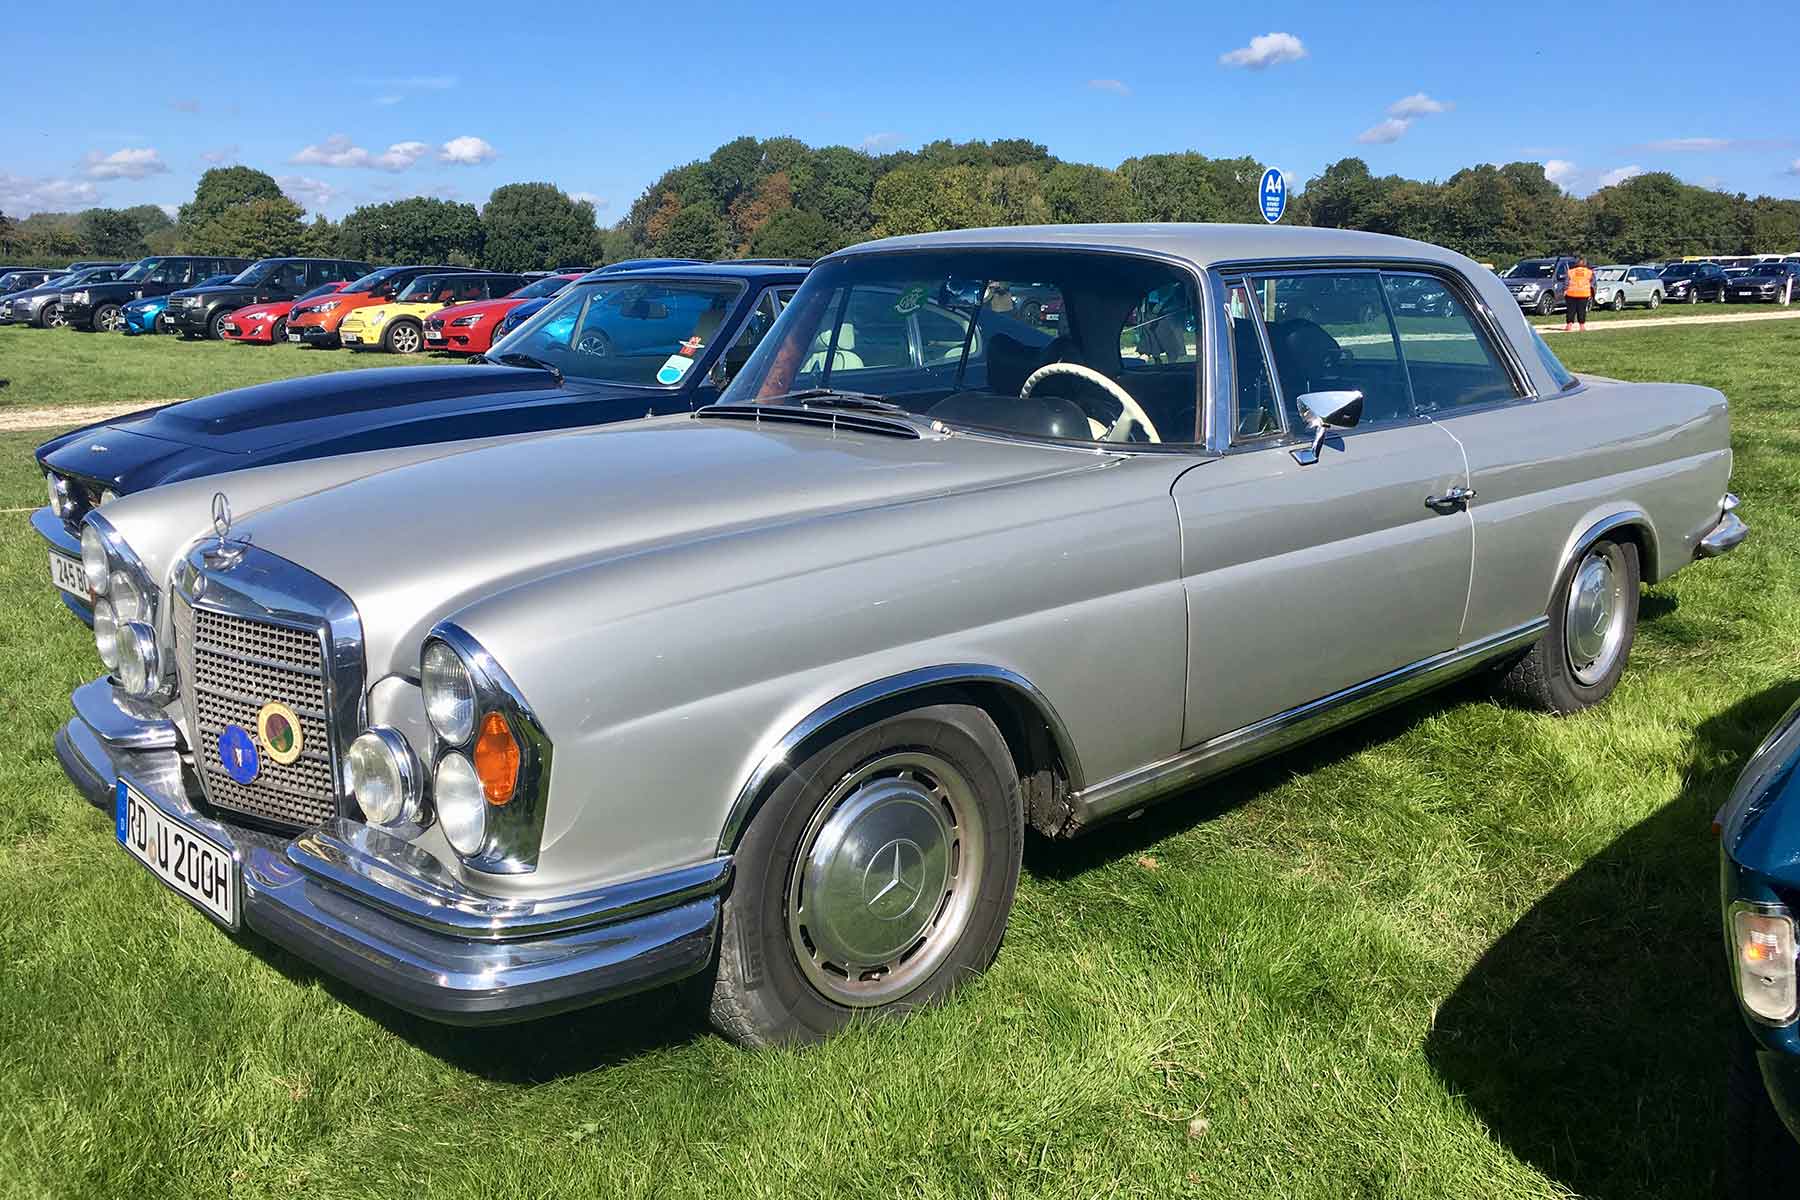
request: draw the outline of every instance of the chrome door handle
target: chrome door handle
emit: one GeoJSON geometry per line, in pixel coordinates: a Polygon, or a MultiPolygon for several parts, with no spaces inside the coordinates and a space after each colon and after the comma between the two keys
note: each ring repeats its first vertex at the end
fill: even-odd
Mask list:
{"type": "Polygon", "coordinates": [[[1468,504],[1477,494],[1475,489],[1461,486],[1457,486],[1449,489],[1446,493],[1427,497],[1425,503],[1427,507],[1441,513],[1448,513],[1468,508],[1468,504]]]}

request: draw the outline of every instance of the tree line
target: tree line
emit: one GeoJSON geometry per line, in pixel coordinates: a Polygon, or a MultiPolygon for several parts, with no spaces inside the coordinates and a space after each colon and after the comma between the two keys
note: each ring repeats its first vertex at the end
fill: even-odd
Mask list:
{"type": "MultiPolygon", "coordinates": [[[[874,154],[843,146],[812,147],[796,139],[739,137],[706,157],[664,172],[610,228],[598,225],[594,208],[546,182],[515,183],[496,189],[483,207],[422,196],[359,207],[339,221],[306,216],[268,174],[241,166],[209,170],[173,220],[156,205],[0,220],[0,257],[7,261],[112,258],[183,251],[258,256],[301,254],[526,270],[645,257],[812,257],[872,237],[977,226],[1098,221],[1254,221],[1263,165],[1249,157],[1224,159],[1188,152],[1135,156],[1112,168],[1065,162],[1028,139],[931,143],[917,150],[874,154]]],[[[1648,261],[1698,255],[1800,250],[1800,201],[1706,189],[1659,172],[1639,175],[1580,199],[1563,192],[1535,161],[1466,167],[1440,182],[1375,175],[1354,156],[1334,162],[1296,193],[1284,222],[1384,232],[1449,246],[1478,260],[1502,264],[1536,254],[1581,252],[1598,261],[1648,261]]]]}

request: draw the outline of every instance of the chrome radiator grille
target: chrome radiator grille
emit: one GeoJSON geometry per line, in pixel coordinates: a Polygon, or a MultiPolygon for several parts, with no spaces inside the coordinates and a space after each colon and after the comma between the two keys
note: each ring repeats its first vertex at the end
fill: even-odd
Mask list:
{"type": "Polygon", "coordinates": [[[186,636],[180,667],[192,722],[196,760],[207,797],[213,805],[288,826],[315,826],[337,813],[322,633],[319,629],[306,629],[178,604],[177,620],[186,636]],[[303,752],[292,764],[277,763],[258,739],[258,713],[271,700],[288,705],[300,719],[303,752]],[[248,784],[240,784],[224,771],[218,750],[221,733],[232,724],[244,729],[262,749],[259,774],[248,784]]]}

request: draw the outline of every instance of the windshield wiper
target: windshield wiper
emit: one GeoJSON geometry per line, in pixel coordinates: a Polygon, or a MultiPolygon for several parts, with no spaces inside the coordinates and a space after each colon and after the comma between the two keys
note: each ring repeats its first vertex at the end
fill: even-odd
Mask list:
{"type": "Polygon", "coordinates": [[[560,369],[550,362],[522,352],[509,352],[491,360],[484,357],[484,361],[492,361],[508,365],[516,365],[544,370],[552,375],[558,387],[564,385],[564,374],[560,369]]]}
{"type": "Polygon", "coordinates": [[[871,394],[821,387],[795,391],[778,396],[754,401],[760,404],[778,404],[788,402],[803,402],[809,400],[826,400],[833,407],[914,415],[902,406],[871,394]]]}

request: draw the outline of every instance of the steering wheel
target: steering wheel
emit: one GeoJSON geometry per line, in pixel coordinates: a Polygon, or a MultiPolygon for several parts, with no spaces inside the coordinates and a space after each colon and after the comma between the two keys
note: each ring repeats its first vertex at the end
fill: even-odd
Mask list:
{"type": "Polygon", "coordinates": [[[1098,439],[1109,442],[1127,442],[1134,423],[1143,430],[1150,443],[1161,443],[1160,435],[1138,402],[1118,384],[1100,372],[1083,364],[1068,362],[1053,362],[1039,368],[1028,377],[1021,388],[1019,399],[1027,399],[1040,381],[1059,375],[1072,376],[1098,387],[1119,403],[1124,412],[1098,439]]]}

